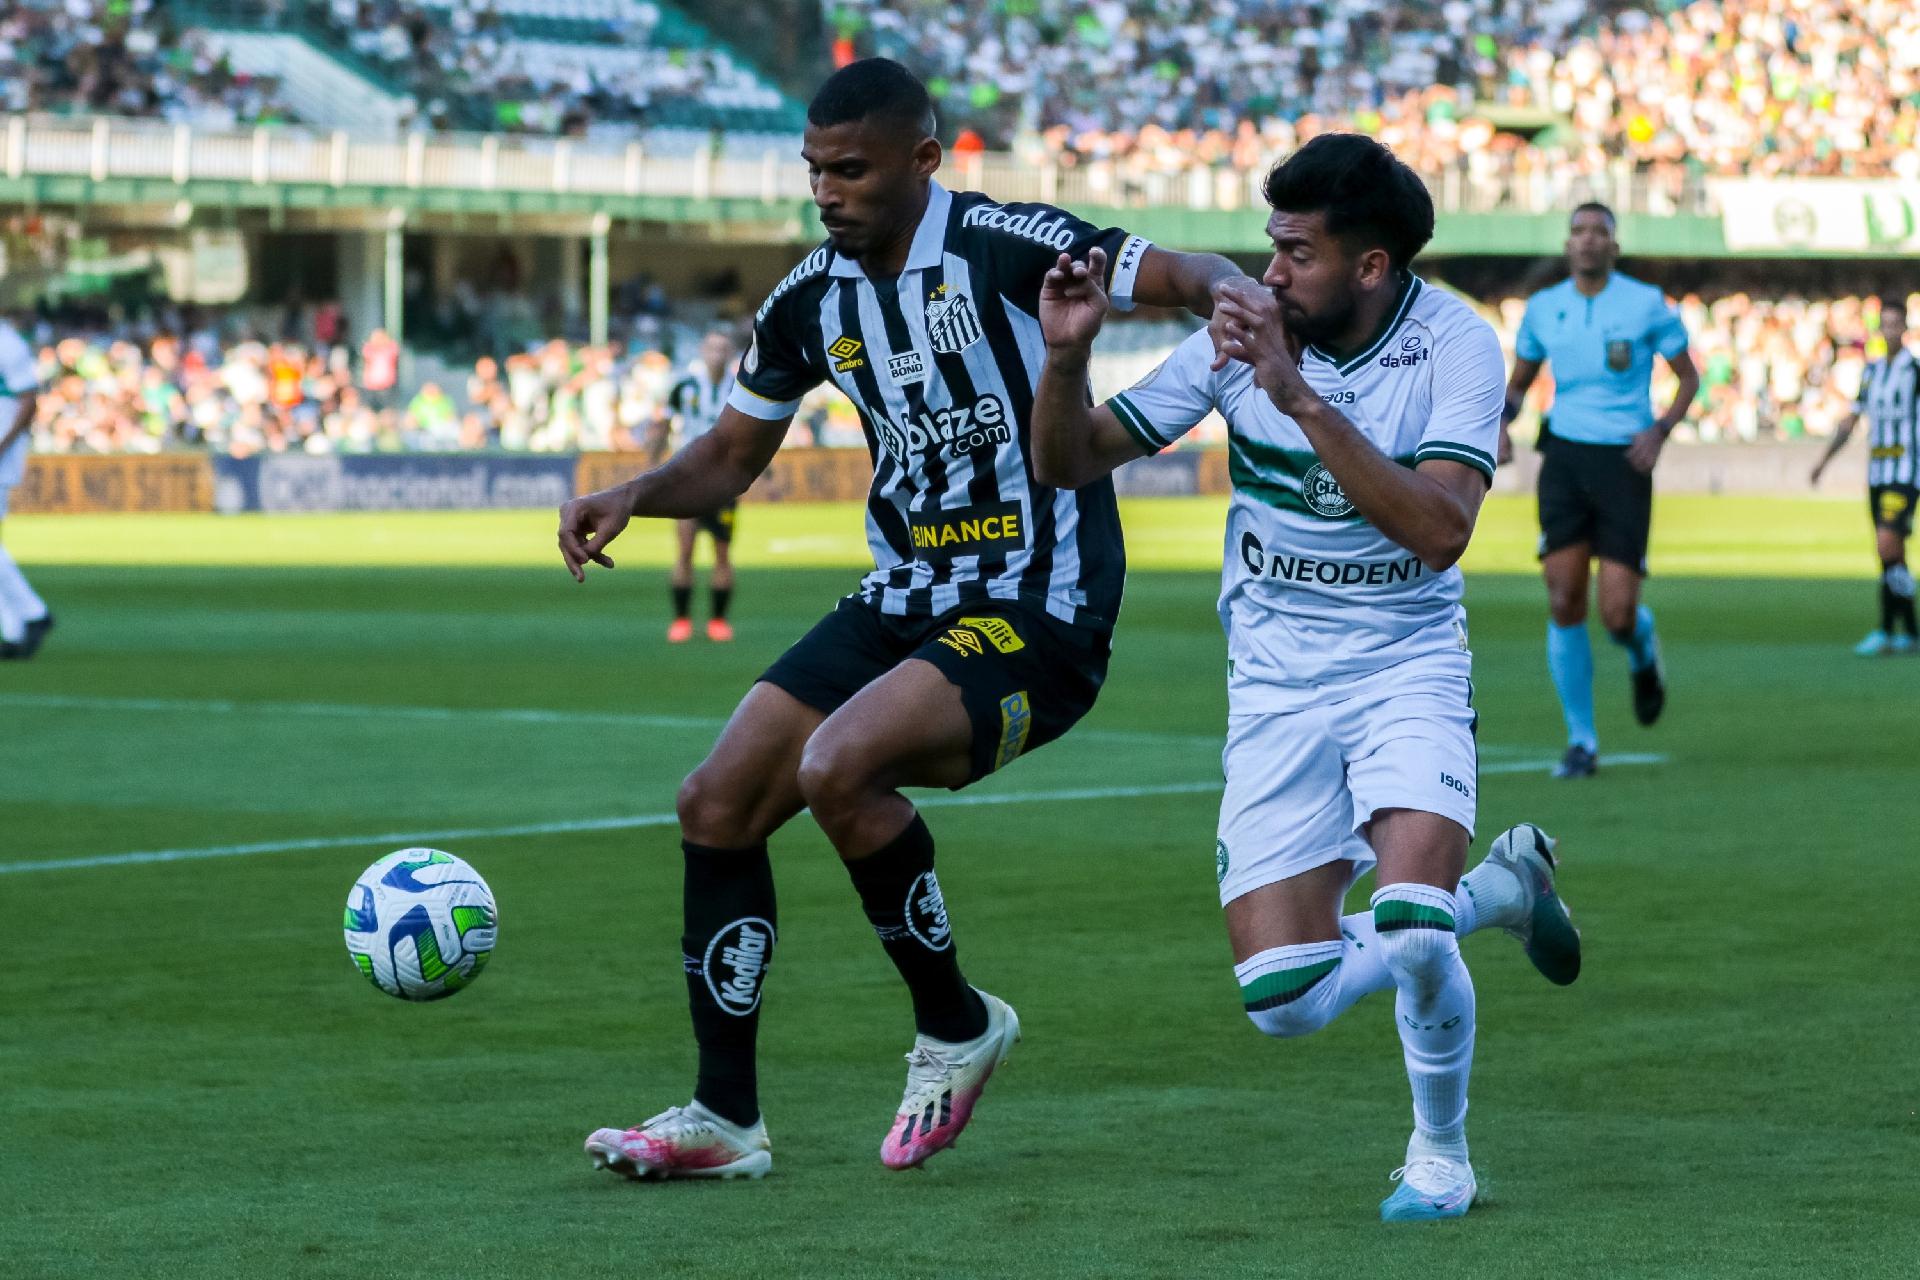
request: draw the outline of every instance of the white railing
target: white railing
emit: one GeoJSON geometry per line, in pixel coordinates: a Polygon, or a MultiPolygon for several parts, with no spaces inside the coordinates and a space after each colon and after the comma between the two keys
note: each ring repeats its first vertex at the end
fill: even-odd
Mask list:
{"type": "MultiPolygon", "coordinates": [[[[9,176],[71,176],[249,183],[441,189],[617,197],[668,196],[783,201],[805,198],[807,169],[793,147],[714,157],[707,149],[651,153],[643,136],[630,142],[495,135],[410,135],[385,139],[282,127],[215,132],[141,119],[10,116],[0,131],[0,171],[9,176]]],[[[1227,210],[1260,208],[1262,173],[1198,168],[1181,172],[1136,172],[1124,163],[1091,162],[1071,166],[1031,165],[1008,153],[949,159],[947,178],[955,186],[986,191],[997,199],[1040,201],[1074,207],[1170,208],[1227,210]]],[[[1480,175],[1454,170],[1424,176],[1441,212],[1555,213],[1584,198],[1604,199],[1620,212],[1716,213],[1707,186],[1691,181],[1678,189],[1623,167],[1597,175],[1480,175]]]]}

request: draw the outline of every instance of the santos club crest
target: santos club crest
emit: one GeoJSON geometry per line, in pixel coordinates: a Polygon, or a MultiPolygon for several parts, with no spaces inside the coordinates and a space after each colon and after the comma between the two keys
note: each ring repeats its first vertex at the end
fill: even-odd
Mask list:
{"type": "Polygon", "coordinates": [[[945,354],[956,354],[982,339],[982,329],[970,299],[966,295],[955,293],[930,303],[926,312],[926,322],[930,342],[935,351],[945,354]]]}

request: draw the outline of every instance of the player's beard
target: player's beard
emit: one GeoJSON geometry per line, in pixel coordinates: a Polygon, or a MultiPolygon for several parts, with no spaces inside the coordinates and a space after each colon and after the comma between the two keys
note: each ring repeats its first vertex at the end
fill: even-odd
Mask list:
{"type": "Polygon", "coordinates": [[[1310,313],[1282,302],[1281,315],[1289,331],[1303,342],[1326,346],[1350,327],[1358,306],[1352,296],[1346,296],[1317,313],[1310,313]]]}

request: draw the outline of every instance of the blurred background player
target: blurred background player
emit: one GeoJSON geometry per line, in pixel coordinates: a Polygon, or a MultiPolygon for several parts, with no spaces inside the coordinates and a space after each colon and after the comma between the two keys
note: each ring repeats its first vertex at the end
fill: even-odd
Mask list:
{"type": "Polygon", "coordinates": [[[1275,253],[1259,297],[1221,301],[1222,346],[1199,332],[1142,382],[1093,410],[1083,394],[1093,340],[1108,313],[1097,248],[1083,266],[1061,256],[1040,297],[1048,357],[1034,410],[1038,474],[1060,485],[1086,485],[1126,462],[1170,447],[1216,410],[1227,420],[1236,449],[1219,612],[1228,633],[1230,724],[1215,866],[1245,1009],[1259,1030],[1281,1038],[1313,1033],[1365,994],[1393,988],[1416,1126],[1381,1217],[1388,1222],[1461,1216],[1478,1193],[1464,1131],[1476,1023],[1474,991],[1456,940],[1482,924],[1509,927],[1552,981],[1569,984],[1579,973],[1579,942],[1554,891],[1551,841],[1529,824],[1501,836],[1484,864],[1462,880],[1476,812],[1476,723],[1459,560],[1493,477],[1504,372],[1498,337],[1466,304],[1414,277],[1408,264],[1433,235],[1434,205],[1418,178],[1377,142],[1358,134],[1321,134],[1274,170],[1265,184],[1275,253]],[[1343,896],[1377,862],[1372,911],[1340,917],[1343,896]]]}
{"type": "MultiPolygon", "coordinates": [[[[683,377],[673,385],[648,437],[652,461],[657,465],[670,447],[683,449],[712,430],[733,387],[734,342],[728,333],[715,329],[703,337],[698,358],[683,377]]],[[[694,553],[698,532],[708,532],[713,546],[714,562],[709,579],[711,614],[705,630],[709,641],[728,642],[734,637],[727,615],[735,579],[729,549],[736,525],[737,500],[701,518],[676,520],[677,556],[669,579],[674,613],[667,635],[669,643],[684,643],[692,638],[694,629],[690,614],[694,579],[694,553]]]]}
{"type": "Polygon", "coordinates": [[[810,105],[802,152],[826,237],[762,303],[732,394],[713,429],[657,469],[562,507],[558,546],[577,580],[634,516],[683,518],[736,499],[772,461],[805,394],[829,380],[858,407],[874,469],[863,517],[875,568],[748,690],[708,757],[685,781],[677,799],[685,859],[683,963],[700,1063],[692,1100],[627,1129],[597,1129],[585,1142],[594,1164],[636,1178],[761,1176],[772,1163],[757,1091],[756,1043],[762,984],[779,942],[768,838],[805,808],[839,852],[869,922],[910,993],[916,1030],[902,1100],[879,1151],[887,1168],[913,1168],[953,1143],[1020,1030],[1013,1008],[967,982],[956,959],[955,932],[935,870],[935,838],[903,788],[964,788],[1067,732],[1090,710],[1105,679],[1126,570],[1114,488],[1104,479],[1074,491],[1043,485],[1032,475],[1030,421],[1040,342],[1038,290],[1059,253],[1107,252],[1106,290],[1115,301],[1212,313],[1218,296],[1257,286],[1224,257],[1166,252],[1119,228],[1099,229],[1052,205],[1001,203],[933,181],[943,156],[927,89],[899,64],[880,58],[855,61],[828,78],[810,105]]]}
{"type": "Polygon", "coordinates": [[[1816,486],[1828,463],[1844,447],[1862,414],[1868,419],[1870,436],[1869,499],[1880,565],[1880,625],[1853,649],[1860,656],[1913,653],[1916,646],[1915,581],[1906,560],[1906,542],[1912,535],[1920,469],[1920,365],[1906,345],[1906,303],[1904,297],[1886,297],[1880,303],[1880,330],[1887,354],[1867,365],[1853,411],[1842,421],[1811,477],[1816,486]]]}
{"type": "MultiPolygon", "coordinates": [[[[29,445],[29,430],[35,415],[39,393],[38,376],[34,354],[12,324],[0,320],[0,522],[5,520],[11,489],[23,480],[29,445]]],[[[0,544],[0,659],[31,659],[54,624],[53,615],[0,544]]]]}
{"type": "Polygon", "coordinates": [[[1509,382],[1500,438],[1500,459],[1511,457],[1510,426],[1544,363],[1551,363],[1555,395],[1538,437],[1543,460],[1538,483],[1540,557],[1549,596],[1548,665],[1565,717],[1569,744],[1554,777],[1591,777],[1598,768],[1598,742],[1593,705],[1593,661],[1587,627],[1590,563],[1600,560],[1598,594],[1602,625],[1628,654],[1635,716],[1643,726],[1655,723],[1667,695],[1652,611],[1640,598],[1650,531],[1654,468],[1671,430],[1683,419],[1700,386],[1682,321],[1658,288],[1614,271],[1619,251],[1612,210],[1595,202],[1574,209],[1566,249],[1571,277],[1529,297],[1515,344],[1516,362],[1509,382]],[[1656,419],[1652,410],[1650,388],[1656,354],[1666,361],[1680,383],[1674,401],[1656,419]]]}

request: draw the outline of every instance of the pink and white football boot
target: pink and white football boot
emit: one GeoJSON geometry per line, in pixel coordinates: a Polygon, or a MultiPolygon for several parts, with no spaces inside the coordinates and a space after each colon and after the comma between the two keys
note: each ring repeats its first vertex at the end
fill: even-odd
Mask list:
{"type": "Polygon", "coordinates": [[[1016,1011],[993,995],[977,990],[989,1014],[986,1032],[973,1040],[956,1044],[917,1035],[913,1049],[907,1054],[908,1080],[899,1111],[881,1149],[882,1164],[897,1170],[917,1167],[934,1154],[953,1145],[967,1123],[990,1075],[1006,1059],[1021,1033],[1016,1011]]]}
{"type": "Polygon", "coordinates": [[[595,1168],[607,1169],[636,1180],[690,1178],[761,1178],[771,1170],[770,1145],[763,1117],[748,1128],[733,1124],[694,1100],[685,1107],[674,1107],[629,1130],[602,1128],[588,1137],[584,1146],[595,1168]]]}

